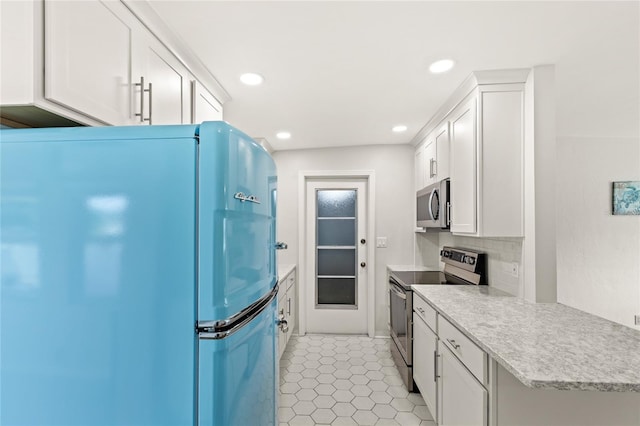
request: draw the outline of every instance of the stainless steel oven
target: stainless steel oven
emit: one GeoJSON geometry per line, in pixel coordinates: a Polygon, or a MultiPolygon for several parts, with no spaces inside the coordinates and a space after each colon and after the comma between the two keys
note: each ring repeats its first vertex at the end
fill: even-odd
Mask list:
{"type": "Polygon", "coordinates": [[[410,313],[413,311],[413,299],[410,291],[405,290],[393,275],[389,275],[389,324],[391,337],[395,343],[400,356],[410,365],[412,364],[412,354],[410,342],[413,337],[412,332],[410,313]]]}
{"type": "Polygon", "coordinates": [[[486,284],[486,261],[485,254],[464,249],[458,249],[444,246],[440,254],[445,266],[442,272],[437,270],[423,271],[389,271],[389,317],[390,335],[393,341],[390,347],[392,357],[408,390],[412,392],[417,391],[413,378],[413,316],[413,294],[411,285],[463,284],[486,284]]]}

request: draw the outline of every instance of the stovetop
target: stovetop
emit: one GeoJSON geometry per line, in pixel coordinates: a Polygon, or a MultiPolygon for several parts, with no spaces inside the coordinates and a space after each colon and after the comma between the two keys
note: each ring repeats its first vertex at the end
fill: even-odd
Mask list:
{"type": "Polygon", "coordinates": [[[487,284],[486,279],[486,254],[472,250],[445,246],[440,253],[440,259],[444,264],[443,271],[433,270],[410,271],[412,270],[396,271],[392,270],[390,274],[390,280],[396,283],[406,291],[410,291],[410,285],[466,284],[487,284]]]}
{"type": "Polygon", "coordinates": [[[392,271],[390,275],[394,280],[406,290],[410,290],[410,285],[428,285],[451,284],[446,278],[444,273],[440,271],[392,271]]]}

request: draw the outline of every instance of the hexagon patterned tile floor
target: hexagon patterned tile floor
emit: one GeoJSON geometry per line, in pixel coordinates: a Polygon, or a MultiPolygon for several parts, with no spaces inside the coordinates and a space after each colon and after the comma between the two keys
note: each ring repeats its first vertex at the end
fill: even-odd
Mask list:
{"type": "Polygon", "coordinates": [[[375,339],[363,336],[307,335],[303,336],[292,336],[280,362],[279,426],[318,425],[369,425],[436,426],[420,394],[408,393],[392,361],[389,349],[390,339],[375,339]]]}

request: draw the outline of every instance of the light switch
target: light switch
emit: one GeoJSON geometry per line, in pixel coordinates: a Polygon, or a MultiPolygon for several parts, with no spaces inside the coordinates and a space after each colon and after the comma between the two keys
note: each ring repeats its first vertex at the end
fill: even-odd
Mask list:
{"type": "Polygon", "coordinates": [[[376,240],[376,247],[379,248],[386,248],[387,246],[387,237],[377,237],[376,240]]]}

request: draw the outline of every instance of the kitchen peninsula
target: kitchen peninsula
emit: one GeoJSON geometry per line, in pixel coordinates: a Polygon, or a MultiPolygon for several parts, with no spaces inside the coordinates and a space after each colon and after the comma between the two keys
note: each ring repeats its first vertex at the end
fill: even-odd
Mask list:
{"type": "Polygon", "coordinates": [[[464,382],[479,390],[472,395],[480,395],[477,415],[490,425],[640,425],[640,332],[581,311],[556,303],[531,303],[486,286],[414,286],[414,295],[423,299],[437,312],[438,362],[433,370],[438,380],[438,412],[439,424],[450,424],[447,416],[452,413],[447,407],[457,401],[447,401],[447,380],[456,365],[466,374],[464,382]],[[478,374],[466,364],[477,353],[483,354],[482,371],[478,374]],[[446,332],[462,333],[453,339],[446,332]]]}

